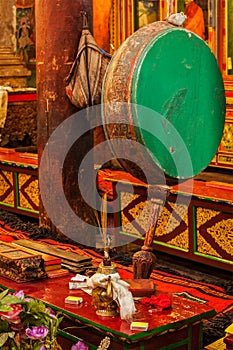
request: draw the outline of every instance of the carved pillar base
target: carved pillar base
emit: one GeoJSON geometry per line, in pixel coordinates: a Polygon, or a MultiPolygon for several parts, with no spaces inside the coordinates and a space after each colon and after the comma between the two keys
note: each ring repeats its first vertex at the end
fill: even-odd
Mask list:
{"type": "Polygon", "coordinates": [[[156,256],[149,250],[143,250],[144,247],[142,247],[142,250],[137,252],[133,255],[133,265],[134,275],[134,279],[149,279],[152,272],[155,267],[156,261],[156,256]]]}
{"type": "Polygon", "coordinates": [[[150,219],[148,225],[148,229],[145,235],[144,244],[140,251],[136,252],[133,256],[134,279],[146,279],[150,278],[150,275],[155,267],[156,259],[155,255],[152,253],[153,249],[153,241],[155,233],[158,218],[161,207],[163,204],[163,200],[167,197],[169,189],[167,186],[155,186],[153,190],[156,197],[158,198],[151,198],[151,208],[150,219]]]}

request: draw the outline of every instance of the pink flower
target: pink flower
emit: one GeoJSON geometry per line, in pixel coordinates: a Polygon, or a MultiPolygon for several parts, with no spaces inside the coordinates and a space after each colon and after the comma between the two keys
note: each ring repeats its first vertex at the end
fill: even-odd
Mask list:
{"type": "Polygon", "coordinates": [[[35,300],[31,298],[26,298],[24,300],[27,302],[33,301],[32,302],[35,300]]]}
{"type": "Polygon", "coordinates": [[[46,337],[48,333],[48,328],[44,326],[34,326],[30,329],[31,328],[26,328],[25,332],[28,337],[32,339],[38,339],[46,337]]]}
{"type": "Polygon", "coordinates": [[[16,321],[20,320],[19,315],[23,309],[21,305],[17,304],[12,304],[9,306],[13,309],[11,311],[5,312],[0,312],[1,318],[7,320],[16,322],[16,321]]]}
{"type": "Polygon", "coordinates": [[[24,299],[24,294],[23,290],[20,290],[20,291],[13,293],[13,295],[20,299],[24,299]]]}
{"type": "Polygon", "coordinates": [[[84,342],[80,341],[79,342],[72,346],[71,349],[72,350],[89,350],[89,348],[84,342]]]}

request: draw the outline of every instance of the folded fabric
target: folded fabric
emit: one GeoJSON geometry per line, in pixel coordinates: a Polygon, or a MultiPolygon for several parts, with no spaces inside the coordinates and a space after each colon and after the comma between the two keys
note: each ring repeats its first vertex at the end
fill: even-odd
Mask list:
{"type": "Polygon", "coordinates": [[[169,296],[164,294],[161,294],[158,296],[153,295],[149,298],[144,298],[140,300],[140,304],[141,303],[145,305],[150,305],[156,308],[161,309],[167,309],[171,307],[172,303],[172,302],[169,296]]]}

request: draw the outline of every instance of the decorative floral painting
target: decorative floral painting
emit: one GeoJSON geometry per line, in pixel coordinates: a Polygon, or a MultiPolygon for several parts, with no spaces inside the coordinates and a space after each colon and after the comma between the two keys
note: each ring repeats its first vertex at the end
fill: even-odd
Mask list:
{"type": "Polygon", "coordinates": [[[32,75],[31,79],[35,80],[36,59],[35,42],[35,0],[16,0],[16,31],[17,49],[17,53],[22,61],[26,63],[28,69],[32,70],[32,75]]]}

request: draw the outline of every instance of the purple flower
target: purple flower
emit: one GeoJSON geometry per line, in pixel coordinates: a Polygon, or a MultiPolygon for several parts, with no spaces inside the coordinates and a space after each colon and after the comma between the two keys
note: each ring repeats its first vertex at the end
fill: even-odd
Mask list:
{"type": "Polygon", "coordinates": [[[89,348],[84,342],[80,341],[77,341],[79,342],[74,345],[72,345],[71,350],[89,350],[89,348]]]}
{"type": "Polygon", "coordinates": [[[33,326],[32,329],[28,328],[25,331],[26,334],[29,338],[34,339],[38,339],[46,337],[48,333],[48,328],[44,326],[33,326]]]}
{"type": "Polygon", "coordinates": [[[15,292],[14,291],[13,295],[20,299],[24,299],[24,294],[23,290],[19,290],[21,291],[15,292]]]}
{"type": "Polygon", "coordinates": [[[39,350],[45,350],[45,347],[43,343],[39,350]]]}
{"type": "Polygon", "coordinates": [[[55,312],[51,309],[50,308],[46,308],[45,310],[47,313],[48,311],[51,318],[55,318],[56,316],[55,312]]]}

